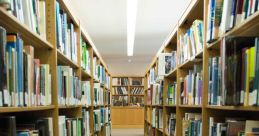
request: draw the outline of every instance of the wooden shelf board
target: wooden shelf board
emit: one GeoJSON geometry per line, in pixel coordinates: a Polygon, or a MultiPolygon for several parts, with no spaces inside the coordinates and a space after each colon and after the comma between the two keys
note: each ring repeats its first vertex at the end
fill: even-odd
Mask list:
{"type": "Polygon", "coordinates": [[[60,4],[61,8],[62,9],[68,14],[68,18],[72,19],[75,26],[79,27],[79,21],[76,17],[75,14],[73,14],[71,9],[73,8],[70,7],[71,3],[68,3],[71,1],[67,0],[58,0],[59,4],[60,4]]]}
{"type": "Polygon", "coordinates": [[[128,96],[128,94],[112,94],[112,96],[128,96]]]}
{"type": "Polygon", "coordinates": [[[219,50],[220,48],[220,43],[222,39],[223,38],[218,38],[218,39],[211,43],[207,44],[207,49],[212,50],[219,50]]]}
{"type": "Polygon", "coordinates": [[[51,105],[47,106],[43,106],[27,107],[0,107],[0,113],[7,113],[22,112],[36,111],[51,110],[55,108],[55,107],[54,105],[51,105]]]}
{"type": "Polygon", "coordinates": [[[176,108],[176,105],[165,105],[165,107],[170,108],[176,108]]]}
{"type": "Polygon", "coordinates": [[[144,85],[130,85],[130,87],[144,87],[144,85]]]}
{"type": "Polygon", "coordinates": [[[259,111],[259,107],[253,106],[255,107],[251,106],[217,106],[209,105],[205,107],[209,109],[222,110],[226,110],[241,111],[259,111]]]}
{"type": "Polygon", "coordinates": [[[176,68],[172,70],[164,77],[176,77],[177,73],[177,68],[176,68]]]}
{"type": "Polygon", "coordinates": [[[201,62],[202,62],[202,59],[200,58],[195,57],[194,59],[190,60],[188,60],[182,64],[181,64],[177,67],[180,69],[189,69],[193,68],[194,64],[201,62]]]}
{"type": "MultiPolygon", "coordinates": [[[[186,23],[191,23],[195,20],[198,19],[202,19],[203,17],[203,0],[192,0],[188,6],[188,7],[184,12],[184,13],[181,17],[179,21],[179,26],[181,27],[185,25],[186,23]]],[[[188,24],[190,25],[192,24],[188,24]]]]}
{"type": "Polygon", "coordinates": [[[161,128],[156,128],[159,132],[163,133],[163,129],[161,128]]]}
{"type": "Polygon", "coordinates": [[[48,41],[44,39],[39,35],[31,30],[26,25],[21,23],[16,17],[4,10],[5,9],[0,8],[0,25],[6,29],[8,33],[14,32],[12,33],[19,33],[24,41],[25,44],[30,45],[31,45],[36,48],[40,48],[53,49],[53,45],[51,45],[48,41]]]}
{"type": "Polygon", "coordinates": [[[129,94],[132,96],[144,96],[144,94],[129,94]]]}
{"type": "Polygon", "coordinates": [[[202,106],[200,105],[179,105],[180,108],[200,108],[201,110],[202,106]]]}
{"type": "Polygon", "coordinates": [[[61,110],[64,109],[70,109],[79,108],[83,106],[81,105],[68,105],[70,106],[64,105],[66,106],[61,106],[57,107],[61,110]]]}
{"type": "Polygon", "coordinates": [[[77,64],[71,60],[66,56],[58,50],[57,49],[57,53],[58,63],[63,65],[67,65],[73,68],[79,68],[78,64],[77,64]]]}
{"type": "Polygon", "coordinates": [[[92,78],[91,74],[81,68],[81,74],[82,78],[87,79],[88,79],[92,78]]]}
{"type": "Polygon", "coordinates": [[[112,87],[128,87],[128,85],[112,85],[112,87]]]}

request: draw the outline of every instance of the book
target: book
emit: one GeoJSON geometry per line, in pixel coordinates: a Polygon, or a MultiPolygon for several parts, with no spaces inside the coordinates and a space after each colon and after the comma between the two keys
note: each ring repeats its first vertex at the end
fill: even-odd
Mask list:
{"type": "Polygon", "coordinates": [[[170,62],[171,64],[171,60],[172,54],[170,53],[160,53],[158,57],[158,77],[161,81],[163,79],[165,75],[169,73],[171,69],[170,66],[171,66],[170,62]]]}
{"type": "Polygon", "coordinates": [[[76,105],[80,104],[82,92],[81,87],[81,82],[77,76],[75,76],[75,71],[74,73],[73,69],[68,66],[57,66],[58,72],[57,70],[58,76],[58,81],[59,87],[58,85],[58,90],[59,98],[58,96],[59,105],[63,106],[66,105],[76,105]]]}
{"type": "Polygon", "coordinates": [[[202,51],[203,47],[203,21],[201,20],[195,20],[190,28],[186,30],[183,34],[180,34],[179,41],[179,51],[178,64],[182,64],[188,60],[193,60],[198,53],[202,51]]]}
{"type": "Polygon", "coordinates": [[[176,96],[177,86],[176,82],[173,83],[168,85],[167,98],[167,104],[171,106],[172,105],[176,105],[176,99],[177,101],[176,96]]]}
{"type": "Polygon", "coordinates": [[[202,125],[201,114],[195,113],[185,113],[185,115],[182,121],[182,134],[186,136],[191,136],[195,135],[200,136],[202,133],[202,125]]]}
{"type": "Polygon", "coordinates": [[[169,134],[169,136],[173,136],[176,135],[176,114],[175,113],[172,113],[168,114],[168,123],[167,134],[169,134]]]}
{"type": "Polygon", "coordinates": [[[90,106],[91,104],[91,92],[90,81],[81,81],[81,89],[82,93],[81,100],[81,104],[82,104],[86,106],[90,106]]]}
{"type": "Polygon", "coordinates": [[[16,136],[16,121],[15,116],[2,116],[4,117],[0,117],[0,134],[4,136],[16,136]]]}
{"type": "Polygon", "coordinates": [[[81,46],[80,45],[81,49],[81,67],[88,73],[90,73],[90,55],[89,48],[90,48],[88,44],[83,40],[82,35],[80,40],[81,46]]]}
{"type": "Polygon", "coordinates": [[[180,86],[181,100],[181,104],[188,105],[201,105],[202,91],[202,68],[201,64],[195,64],[193,70],[189,70],[189,74],[185,75],[187,76],[185,77],[180,78],[180,86]]]}
{"type": "Polygon", "coordinates": [[[56,16],[56,29],[57,43],[57,47],[59,51],[71,60],[76,63],[77,63],[77,37],[78,37],[75,26],[72,21],[68,20],[68,15],[65,11],[60,8],[60,5],[58,1],[56,1],[56,12],[55,10],[56,16]]]}
{"type": "Polygon", "coordinates": [[[59,135],[63,135],[78,136],[82,136],[82,135],[84,131],[82,130],[83,126],[82,128],[83,121],[82,123],[82,118],[68,118],[65,116],[59,116],[59,135]]]}
{"type": "Polygon", "coordinates": [[[258,67],[256,59],[257,55],[256,47],[259,39],[252,37],[227,37],[222,40],[221,44],[220,55],[219,57],[215,57],[209,58],[209,91],[208,99],[209,104],[214,105],[228,105],[235,106],[239,105],[248,106],[252,106],[257,105],[258,98],[257,97],[258,93],[257,86],[258,86],[256,74],[257,74],[256,68],[258,67]],[[234,75],[231,73],[236,73],[234,75]]]}
{"type": "Polygon", "coordinates": [[[7,106],[9,103],[9,93],[7,87],[8,87],[7,82],[7,73],[6,68],[7,70],[6,57],[7,59],[6,54],[6,41],[7,43],[6,38],[7,40],[6,35],[6,30],[2,27],[0,25],[0,56],[1,54],[0,61],[0,69],[1,73],[0,78],[0,106],[7,106]]]}
{"type": "Polygon", "coordinates": [[[151,100],[151,104],[154,105],[162,105],[163,103],[163,89],[164,85],[162,84],[164,84],[162,80],[160,83],[155,84],[151,85],[151,92],[152,92],[151,96],[152,96],[151,100]]]}

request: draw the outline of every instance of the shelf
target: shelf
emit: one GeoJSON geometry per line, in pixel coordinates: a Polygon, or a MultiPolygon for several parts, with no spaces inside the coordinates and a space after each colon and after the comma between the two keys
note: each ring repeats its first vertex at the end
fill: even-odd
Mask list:
{"type": "Polygon", "coordinates": [[[128,87],[128,85],[112,85],[112,87],[128,87]]]}
{"type": "Polygon", "coordinates": [[[177,68],[176,68],[172,70],[164,77],[169,77],[173,78],[176,77],[177,73],[177,68]]]}
{"type": "Polygon", "coordinates": [[[129,94],[132,96],[144,96],[144,94],[129,94]]]}
{"type": "Polygon", "coordinates": [[[42,48],[49,49],[53,49],[53,47],[48,41],[44,39],[39,35],[31,30],[26,25],[21,23],[16,17],[4,10],[5,9],[0,8],[0,25],[6,29],[8,33],[19,33],[24,41],[26,45],[31,45],[36,48],[42,48]]]}
{"type": "Polygon", "coordinates": [[[47,106],[43,106],[27,107],[0,107],[0,113],[7,113],[22,112],[37,111],[51,110],[55,108],[55,107],[54,105],[51,105],[47,106]]]}
{"type": "Polygon", "coordinates": [[[209,105],[205,107],[209,109],[221,110],[225,110],[240,111],[259,111],[259,107],[253,106],[255,107],[251,106],[217,106],[209,105]]]}
{"type": "Polygon", "coordinates": [[[228,32],[227,32],[220,37],[216,40],[213,42],[208,44],[207,47],[209,49],[220,49],[220,42],[222,39],[222,37],[231,36],[229,35],[242,36],[258,36],[259,32],[253,30],[258,30],[259,28],[258,21],[259,23],[259,13],[257,10],[257,12],[250,16],[245,20],[243,22],[236,26],[228,32]]]}
{"type": "Polygon", "coordinates": [[[182,64],[181,64],[177,67],[180,69],[189,69],[193,68],[194,64],[201,62],[202,62],[202,58],[198,57],[202,54],[203,54],[203,50],[202,52],[199,52],[198,55],[197,53],[195,57],[190,59],[191,60],[188,60],[182,64]]]}
{"type": "Polygon", "coordinates": [[[74,13],[73,15],[71,8],[72,9],[70,6],[69,0],[58,0],[59,3],[61,7],[61,9],[65,10],[65,11],[68,15],[69,19],[73,20],[74,25],[78,27],[79,27],[79,21],[76,17],[74,13]]]}
{"type": "Polygon", "coordinates": [[[57,49],[57,53],[58,63],[63,65],[67,65],[73,68],[79,68],[79,67],[76,63],[71,60],[66,56],[58,50],[57,49]]]}
{"type": "Polygon", "coordinates": [[[176,105],[165,105],[165,107],[170,108],[176,108],[176,105]]]}
{"type": "Polygon", "coordinates": [[[130,85],[130,87],[144,87],[144,85],[130,85]]]}
{"type": "Polygon", "coordinates": [[[111,96],[128,96],[128,94],[114,94],[111,96]]]}
{"type": "Polygon", "coordinates": [[[63,106],[60,106],[57,108],[62,109],[70,109],[79,108],[83,106],[81,105],[72,105],[66,106],[67,105],[63,106]]]}
{"type": "Polygon", "coordinates": [[[201,109],[203,107],[200,105],[179,105],[180,108],[192,108],[201,109]]]}
{"type": "Polygon", "coordinates": [[[160,132],[163,133],[163,129],[159,128],[155,128],[160,132]]]}
{"type": "Polygon", "coordinates": [[[91,74],[81,68],[81,72],[82,76],[83,79],[87,79],[92,77],[91,74]]]}

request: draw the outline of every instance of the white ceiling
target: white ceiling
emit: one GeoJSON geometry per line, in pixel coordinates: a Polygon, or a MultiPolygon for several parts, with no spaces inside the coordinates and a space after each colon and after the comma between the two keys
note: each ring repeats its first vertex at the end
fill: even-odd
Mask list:
{"type": "Polygon", "coordinates": [[[112,75],[117,75],[140,76],[144,75],[146,70],[149,65],[164,41],[179,19],[183,12],[187,7],[190,0],[138,0],[138,9],[136,21],[136,29],[134,54],[133,57],[127,57],[127,11],[126,0],[73,0],[72,5],[74,11],[78,14],[81,24],[89,34],[102,57],[107,65],[109,70],[112,75]],[[131,62],[127,61],[131,58],[131,62]]]}

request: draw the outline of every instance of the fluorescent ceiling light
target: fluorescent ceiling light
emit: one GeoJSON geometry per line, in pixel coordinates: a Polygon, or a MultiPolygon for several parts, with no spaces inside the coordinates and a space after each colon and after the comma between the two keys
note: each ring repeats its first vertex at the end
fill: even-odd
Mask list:
{"type": "Polygon", "coordinates": [[[134,45],[135,37],[135,30],[136,20],[137,10],[138,0],[127,0],[127,55],[129,56],[133,56],[134,45]]]}

